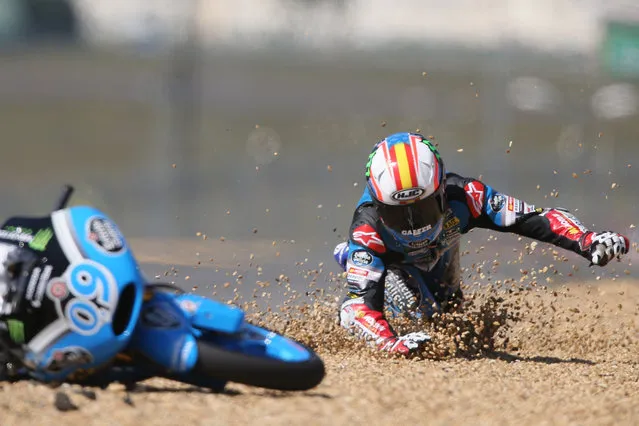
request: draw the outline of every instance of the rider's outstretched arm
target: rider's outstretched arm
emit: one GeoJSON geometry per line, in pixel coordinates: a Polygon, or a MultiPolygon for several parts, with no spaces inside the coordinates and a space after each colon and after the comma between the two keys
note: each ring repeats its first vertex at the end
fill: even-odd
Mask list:
{"type": "Polygon", "coordinates": [[[551,244],[577,253],[597,265],[604,266],[612,259],[626,253],[630,247],[628,238],[618,233],[608,231],[602,232],[595,232],[585,227],[576,216],[566,209],[554,207],[539,208],[524,201],[500,192],[480,181],[472,178],[465,178],[451,173],[448,177],[449,183],[453,183],[459,193],[452,202],[465,203],[468,213],[465,232],[475,227],[491,229],[502,232],[509,232],[551,244]]]}

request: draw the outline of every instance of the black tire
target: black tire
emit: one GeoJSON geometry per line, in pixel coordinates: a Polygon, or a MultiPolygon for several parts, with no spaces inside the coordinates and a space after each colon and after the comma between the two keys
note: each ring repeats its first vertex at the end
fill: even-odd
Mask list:
{"type": "Polygon", "coordinates": [[[207,341],[198,341],[199,357],[192,373],[205,375],[212,378],[259,387],[278,390],[295,391],[308,390],[318,385],[324,377],[325,371],[323,362],[314,352],[307,348],[311,356],[308,360],[301,362],[288,362],[277,359],[249,355],[239,352],[231,351],[218,347],[207,341]]]}

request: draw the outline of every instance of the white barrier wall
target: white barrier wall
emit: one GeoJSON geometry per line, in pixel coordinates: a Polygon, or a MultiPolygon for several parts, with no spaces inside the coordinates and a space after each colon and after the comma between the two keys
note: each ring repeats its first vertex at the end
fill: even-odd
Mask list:
{"type": "Polygon", "coordinates": [[[405,0],[373,0],[327,1],[302,5],[292,0],[73,0],[81,14],[87,38],[95,42],[113,42],[167,40],[184,33],[184,26],[189,16],[195,15],[199,26],[199,33],[204,43],[234,44],[259,47],[273,36],[287,36],[296,43],[327,47],[348,45],[363,48],[399,41],[461,44],[469,46],[497,47],[503,44],[517,43],[544,50],[589,52],[596,48],[602,37],[602,16],[610,10],[625,17],[638,15],[636,1],[620,0],[405,0]]]}

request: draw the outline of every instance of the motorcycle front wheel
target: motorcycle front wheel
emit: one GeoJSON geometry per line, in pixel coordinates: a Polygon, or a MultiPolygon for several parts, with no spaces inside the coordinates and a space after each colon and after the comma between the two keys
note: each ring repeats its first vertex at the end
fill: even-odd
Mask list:
{"type": "Polygon", "coordinates": [[[208,376],[216,379],[276,390],[299,391],[311,389],[319,384],[325,376],[325,369],[323,361],[313,350],[291,339],[257,326],[246,324],[243,331],[236,336],[217,336],[212,339],[198,339],[198,360],[192,373],[208,376]]]}

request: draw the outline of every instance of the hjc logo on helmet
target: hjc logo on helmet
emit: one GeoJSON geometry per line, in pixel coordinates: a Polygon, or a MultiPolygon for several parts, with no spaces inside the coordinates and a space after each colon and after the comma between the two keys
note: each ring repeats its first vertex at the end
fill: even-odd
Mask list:
{"type": "Polygon", "coordinates": [[[391,196],[393,200],[400,201],[406,201],[415,199],[419,197],[424,194],[425,190],[421,188],[412,188],[408,189],[394,192],[391,196]]]}

